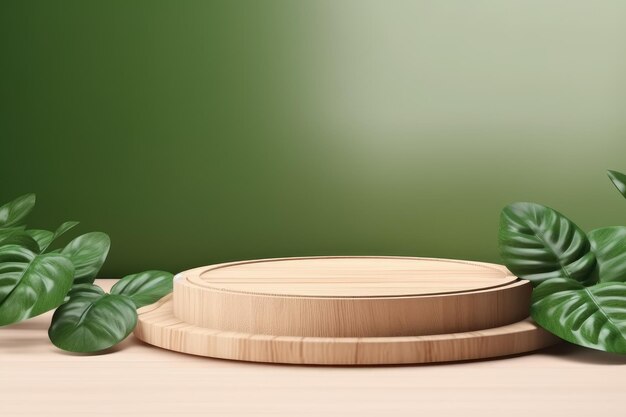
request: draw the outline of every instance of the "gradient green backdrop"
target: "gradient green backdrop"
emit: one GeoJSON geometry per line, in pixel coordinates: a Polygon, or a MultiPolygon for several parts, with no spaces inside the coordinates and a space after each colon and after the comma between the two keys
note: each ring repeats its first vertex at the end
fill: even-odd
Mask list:
{"type": "Polygon", "coordinates": [[[149,268],[180,269],[234,259],[325,254],[391,254],[498,260],[496,237],[500,207],[515,200],[529,200],[551,205],[574,218],[584,228],[626,223],[626,205],[604,176],[605,168],[626,170],[626,1],[362,1],[83,1],[3,1],[0,5],[0,120],[2,201],[27,192],[37,192],[39,204],[30,225],[51,228],[66,219],[82,220],[81,231],[102,230],[111,235],[113,246],[102,276],[115,276],[149,268]]]}

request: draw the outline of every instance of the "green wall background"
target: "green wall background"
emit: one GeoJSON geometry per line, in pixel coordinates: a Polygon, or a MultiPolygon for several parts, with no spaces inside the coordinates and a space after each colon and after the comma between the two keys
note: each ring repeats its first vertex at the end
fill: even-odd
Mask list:
{"type": "Polygon", "coordinates": [[[322,254],[382,254],[432,256],[497,261],[497,221],[501,207],[512,201],[527,200],[548,204],[568,214],[584,228],[626,223],[626,205],[603,174],[606,168],[626,170],[626,5],[621,1],[269,1],[224,1],[3,1],[0,5],[0,120],[2,201],[27,192],[37,192],[39,203],[30,225],[51,228],[65,219],[82,220],[81,231],[101,230],[111,234],[113,246],[102,276],[116,276],[149,268],[180,270],[204,264],[237,259],[322,254]]]}

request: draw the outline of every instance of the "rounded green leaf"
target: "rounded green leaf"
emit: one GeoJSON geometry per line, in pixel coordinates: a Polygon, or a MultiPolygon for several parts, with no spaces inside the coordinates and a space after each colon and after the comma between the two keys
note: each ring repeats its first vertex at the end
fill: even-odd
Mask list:
{"type": "Polygon", "coordinates": [[[98,287],[90,284],[81,284],[72,289],[69,301],[58,308],[54,313],[51,326],[48,331],[49,337],[54,345],[66,351],[87,353],[105,350],[124,340],[136,326],[137,316],[135,305],[127,296],[108,294],[98,287]]]}
{"type": "Polygon", "coordinates": [[[597,262],[597,274],[600,282],[626,282],[626,227],[622,226],[615,226],[596,229],[592,231],[588,234],[589,240],[591,244],[591,248],[595,255],[597,262]]]}
{"type": "Polygon", "coordinates": [[[73,239],[60,253],[67,256],[72,262],[75,268],[74,284],[87,283],[93,283],[96,276],[107,257],[110,247],[110,239],[105,233],[99,232],[90,232],[73,239]]]}
{"type": "Polygon", "coordinates": [[[617,171],[613,171],[609,170],[608,173],[609,178],[621,194],[625,197],[626,197],[626,175],[622,173],[617,171]]]}
{"type": "Polygon", "coordinates": [[[585,234],[572,222],[560,213],[548,207],[532,203],[515,203],[503,208],[500,221],[499,243],[501,255],[507,267],[517,276],[529,280],[535,285],[552,278],[564,277],[589,284],[594,282],[595,257],[591,251],[590,244],[585,234]]]}
{"type": "Polygon", "coordinates": [[[35,194],[27,194],[17,198],[10,202],[0,207],[0,227],[4,228],[17,225],[31,212],[34,207],[36,200],[35,194]]]}
{"type": "Polygon", "coordinates": [[[114,285],[111,290],[111,294],[119,294],[128,296],[133,301],[137,308],[154,303],[172,291],[173,287],[173,274],[165,271],[151,270],[127,276],[123,278],[114,285]]]}
{"type": "Polygon", "coordinates": [[[590,287],[586,287],[580,283],[567,278],[556,278],[544,282],[534,289],[532,297],[531,314],[532,318],[541,326],[552,333],[572,343],[587,347],[610,352],[626,354],[626,283],[618,282],[601,283],[590,287]]]}
{"type": "Polygon", "coordinates": [[[38,255],[34,252],[24,247],[16,245],[5,245],[0,248],[0,326],[17,322],[41,314],[54,308],[61,304],[72,285],[74,269],[72,263],[64,256],[56,254],[38,255]]]}

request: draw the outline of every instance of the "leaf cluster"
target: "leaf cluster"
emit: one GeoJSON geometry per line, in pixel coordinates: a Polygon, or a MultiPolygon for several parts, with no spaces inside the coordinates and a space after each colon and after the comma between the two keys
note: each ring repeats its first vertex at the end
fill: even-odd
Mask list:
{"type": "MultiPolygon", "coordinates": [[[[516,275],[530,281],[534,287],[531,303],[531,316],[541,326],[552,333],[572,343],[604,351],[626,354],[626,226],[603,227],[586,233],[567,217],[552,208],[533,203],[520,202],[509,205],[503,209],[500,220],[499,241],[500,252],[506,266],[516,275]]],[[[608,171],[609,177],[620,193],[626,198],[626,175],[615,171],[608,171]]]]}
{"type": "Polygon", "coordinates": [[[0,207],[0,326],[16,323],[55,309],[48,335],[53,344],[62,349],[74,352],[95,352],[107,349],[125,339],[133,330],[137,321],[137,309],[158,300],[172,290],[173,275],[169,272],[153,270],[126,276],[116,283],[108,294],[93,283],[106,259],[110,248],[110,237],[103,232],[89,232],[74,238],[65,246],[54,248],[58,238],[78,225],[74,220],[63,223],[53,231],[27,228],[24,221],[35,205],[36,199],[35,194],[26,194],[0,207]]]}

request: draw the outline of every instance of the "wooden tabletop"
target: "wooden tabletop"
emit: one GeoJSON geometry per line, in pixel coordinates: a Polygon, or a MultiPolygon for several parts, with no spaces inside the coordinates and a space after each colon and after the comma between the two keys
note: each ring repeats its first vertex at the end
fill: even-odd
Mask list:
{"type": "MultiPolygon", "coordinates": [[[[230,416],[237,415],[300,416],[400,415],[457,416],[461,415],[554,416],[624,415],[624,382],[626,378],[626,356],[607,354],[563,344],[534,354],[503,359],[450,364],[380,367],[337,367],[270,365],[201,358],[158,349],[141,343],[132,336],[108,354],[85,356],[61,352],[48,341],[46,332],[51,315],[44,315],[16,325],[0,328],[0,416],[102,416],[175,415],[230,416]]],[[[98,284],[107,289],[116,281],[99,279],[98,284]]]]}

